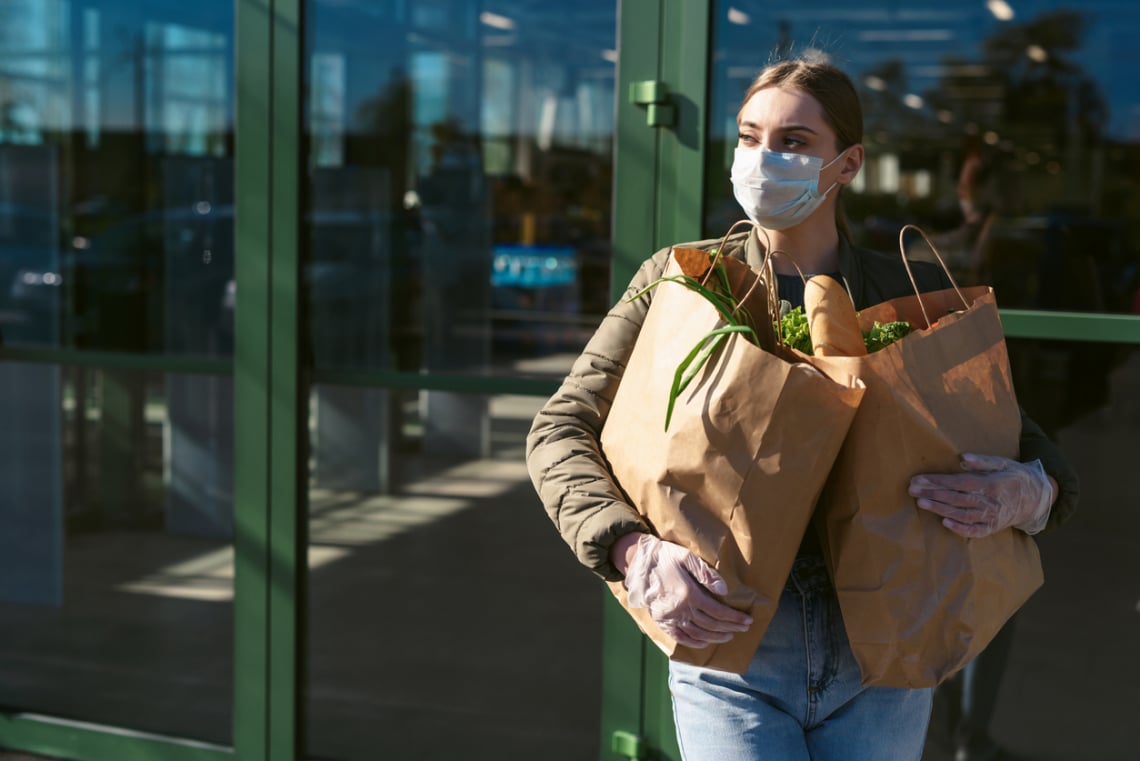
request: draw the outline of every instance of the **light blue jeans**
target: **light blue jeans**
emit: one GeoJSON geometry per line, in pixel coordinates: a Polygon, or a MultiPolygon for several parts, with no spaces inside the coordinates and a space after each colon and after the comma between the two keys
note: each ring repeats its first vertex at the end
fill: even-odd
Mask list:
{"type": "Polygon", "coordinates": [[[864,687],[842,623],[834,590],[820,558],[798,557],[776,613],[747,673],[739,675],[671,662],[669,680],[680,749],[686,761],[920,761],[932,708],[932,690],[864,687]]]}

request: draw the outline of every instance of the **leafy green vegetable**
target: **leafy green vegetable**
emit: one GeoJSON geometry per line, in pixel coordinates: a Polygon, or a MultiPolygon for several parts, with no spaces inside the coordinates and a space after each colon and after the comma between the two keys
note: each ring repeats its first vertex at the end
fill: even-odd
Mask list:
{"type": "Polygon", "coordinates": [[[755,334],[752,328],[746,325],[725,325],[712,331],[702,338],[676,368],[666,411],[665,428],[667,432],[676,400],[697,374],[727,336],[731,333],[741,333],[755,342],[755,334]]]}
{"type": "Polygon", "coordinates": [[[903,321],[895,321],[882,324],[876,321],[870,330],[864,332],[864,340],[868,353],[876,351],[902,338],[911,331],[910,323],[903,321]]]}
{"type": "MultiPolygon", "coordinates": [[[[785,345],[810,356],[813,351],[808,321],[802,307],[797,306],[785,313],[781,319],[780,324],[785,345]]],[[[882,324],[876,321],[871,329],[863,332],[864,344],[870,354],[902,338],[911,331],[910,323],[903,321],[895,321],[882,324]]]]}
{"type": "MultiPolygon", "coordinates": [[[[631,301],[640,298],[663,282],[672,282],[680,284],[703,297],[714,306],[726,324],[714,329],[701,338],[676,369],[670,391],[665,420],[665,431],[669,426],[676,400],[696,376],[728,335],[732,333],[740,333],[753,344],[760,345],[754,329],[747,323],[748,317],[731,291],[725,266],[718,258],[714,266],[717,285],[711,287],[688,275],[663,276],[632,296],[631,301]]],[[[715,255],[715,250],[708,253],[711,260],[715,255]]]]}
{"type": "Polygon", "coordinates": [[[811,356],[813,350],[808,321],[802,307],[798,306],[793,308],[783,315],[779,327],[786,346],[796,349],[811,356]]]}

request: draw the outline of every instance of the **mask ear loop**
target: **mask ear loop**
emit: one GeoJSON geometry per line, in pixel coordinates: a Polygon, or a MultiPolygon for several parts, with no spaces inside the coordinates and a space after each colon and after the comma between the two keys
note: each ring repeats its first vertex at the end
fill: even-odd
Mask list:
{"type": "Polygon", "coordinates": [[[822,172],[838,162],[847,152],[853,146],[848,146],[848,148],[842,150],[836,157],[820,167],[817,177],[815,192],[818,197],[825,198],[834,190],[839,186],[838,180],[834,180],[828,188],[824,191],[820,192],[819,187],[819,181],[822,175],[822,172]]]}

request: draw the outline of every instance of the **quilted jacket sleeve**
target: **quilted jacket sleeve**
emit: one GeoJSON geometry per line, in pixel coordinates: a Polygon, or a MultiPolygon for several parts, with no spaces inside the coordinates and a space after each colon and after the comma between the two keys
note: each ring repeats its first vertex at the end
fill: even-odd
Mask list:
{"type": "Polygon", "coordinates": [[[1022,409],[1022,428],[1020,440],[1020,459],[1024,462],[1040,459],[1046,472],[1057,481],[1059,493],[1053,505],[1045,530],[1056,528],[1070,519],[1077,509],[1079,499],[1080,487],[1078,475],[1067,461],[1060,449],[1022,409]]]}
{"type": "Polygon", "coordinates": [[[526,457],[529,474],[552,522],[583,564],[605,580],[621,580],[621,575],[609,562],[609,551],[615,539],[629,532],[648,530],[633,507],[628,504],[609,467],[600,445],[601,432],[622,376],[649,307],[649,294],[633,301],[628,298],[661,276],[670,250],[664,248],[641,266],[623,297],[610,310],[556,392],[536,416],[527,439],[526,457]]]}

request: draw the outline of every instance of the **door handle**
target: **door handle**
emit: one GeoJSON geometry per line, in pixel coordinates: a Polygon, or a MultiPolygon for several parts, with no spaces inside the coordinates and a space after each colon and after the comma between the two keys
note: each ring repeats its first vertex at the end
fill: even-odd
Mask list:
{"type": "Polygon", "coordinates": [[[665,82],[654,80],[644,80],[631,83],[629,97],[631,103],[645,107],[647,125],[653,127],[670,127],[674,125],[676,113],[669,87],[665,82]]]}
{"type": "Polygon", "coordinates": [[[611,750],[618,755],[635,761],[647,757],[647,748],[641,737],[631,732],[619,730],[614,732],[611,737],[611,750]]]}

